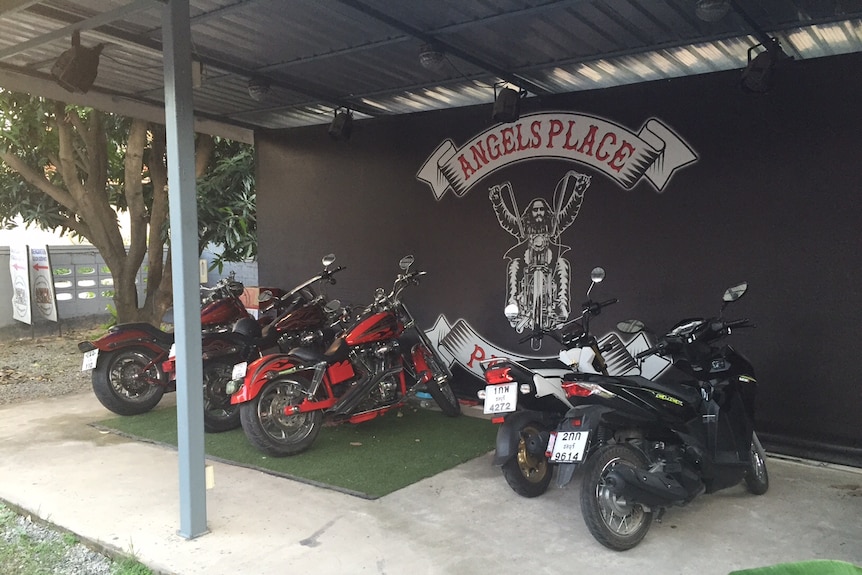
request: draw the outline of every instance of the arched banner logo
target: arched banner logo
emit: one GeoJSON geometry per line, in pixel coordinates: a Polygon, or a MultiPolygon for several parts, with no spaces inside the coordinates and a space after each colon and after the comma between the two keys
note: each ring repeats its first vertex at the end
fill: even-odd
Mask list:
{"type": "Polygon", "coordinates": [[[676,170],[695,161],[698,157],[683,140],[659,120],[650,118],[636,134],[605,119],[579,114],[555,112],[526,115],[511,124],[498,124],[476,136],[459,148],[449,138],[441,143],[419,170],[416,178],[429,185],[438,201],[449,190],[461,197],[479,180],[508,165],[530,159],[551,158],[565,159],[591,166],[607,175],[628,190],[644,177],[658,192],[662,191],[676,170]]]}
{"type": "MultiPolygon", "coordinates": [[[[507,358],[517,361],[528,359],[553,359],[555,355],[527,356],[502,349],[483,337],[464,319],[459,319],[451,325],[444,315],[440,315],[431,329],[424,332],[450,367],[457,363],[468,372],[480,379],[484,379],[481,362],[495,358],[507,358]]],[[[599,338],[599,342],[602,347],[616,339],[620,347],[625,349],[625,353],[617,355],[609,354],[605,357],[609,373],[613,375],[625,375],[638,374],[648,379],[655,379],[670,366],[670,361],[656,355],[649,356],[641,363],[635,364],[632,358],[638,353],[653,346],[642,332],[624,344],[614,331],[599,338]]]]}

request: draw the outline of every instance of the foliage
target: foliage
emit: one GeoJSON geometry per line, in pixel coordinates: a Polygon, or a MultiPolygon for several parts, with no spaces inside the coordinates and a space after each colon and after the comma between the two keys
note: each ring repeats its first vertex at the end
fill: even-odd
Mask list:
{"type": "MultiPolygon", "coordinates": [[[[172,300],[170,254],[163,258],[164,248],[169,245],[166,154],[164,126],[0,90],[0,225],[13,228],[16,218],[44,229],[70,233],[89,240],[100,252],[112,274],[117,321],[147,321],[157,326],[172,300]],[[144,263],[148,266],[148,280],[144,302],[139,301],[134,283],[137,272],[144,263]],[[128,212],[130,224],[128,244],[123,241],[116,213],[128,212]]],[[[194,170],[198,179],[200,250],[212,243],[225,247],[216,263],[220,270],[224,261],[240,261],[256,258],[256,232],[253,149],[249,145],[209,136],[198,135],[194,170]]]]}

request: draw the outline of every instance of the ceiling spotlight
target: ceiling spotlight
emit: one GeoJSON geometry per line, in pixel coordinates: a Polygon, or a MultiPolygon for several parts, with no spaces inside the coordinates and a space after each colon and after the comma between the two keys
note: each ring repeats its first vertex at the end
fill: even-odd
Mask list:
{"type": "Polygon", "coordinates": [[[443,67],[445,63],[445,54],[430,44],[422,44],[419,51],[419,61],[421,66],[430,71],[440,71],[443,67]]]}
{"type": "Polygon", "coordinates": [[[720,20],[727,15],[731,7],[730,0],[698,0],[695,6],[695,13],[698,18],[706,22],[715,22],[720,20]]]}
{"type": "Polygon", "coordinates": [[[516,90],[509,87],[503,87],[497,92],[497,85],[495,85],[495,100],[492,113],[492,119],[498,122],[505,123],[513,122],[519,119],[520,113],[520,99],[525,93],[519,88],[516,90]]]}
{"type": "Polygon", "coordinates": [[[91,48],[84,47],[80,43],[80,31],[74,31],[72,35],[72,47],[60,55],[51,68],[51,74],[60,86],[70,92],[77,92],[86,93],[91,88],[97,75],[100,56],[104,45],[99,44],[91,48]]]}
{"type": "Polygon", "coordinates": [[[328,134],[335,140],[347,140],[350,138],[352,130],[352,120],[353,122],[352,112],[346,108],[337,108],[334,113],[334,117],[328,129],[328,134]]]}
{"type": "Polygon", "coordinates": [[[771,39],[771,45],[758,44],[748,49],[748,63],[742,74],[740,81],[744,91],[762,93],[768,92],[774,85],[774,69],[778,63],[789,58],[780,47],[777,40],[771,39]],[[764,49],[752,58],[753,51],[759,47],[764,49]]]}
{"type": "Polygon", "coordinates": [[[256,77],[251,77],[248,82],[248,92],[250,97],[257,102],[263,102],[268,96],[271,90],[271,84],[268,79],[256,77]]]}

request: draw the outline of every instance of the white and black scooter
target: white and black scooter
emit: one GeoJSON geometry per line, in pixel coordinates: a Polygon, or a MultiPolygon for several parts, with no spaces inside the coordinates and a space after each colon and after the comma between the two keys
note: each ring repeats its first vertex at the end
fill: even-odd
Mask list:
{"type": "MultiPolygon", "coordinates": [[[[603,374],[623,372],[636,366],[635,361],[625,348],[616,334],[610,334],[600,341],[590,333],[590,318],[598,316],[603,308],[617,302],[616,298],[597,303],[589,298],[593,287],[605,279],[605,271],[598,266],[591,272],[591,283],[586,293],[588,300],[583,303],[581,316],[550,329],[538,329],[520,339],[520,343],[549,336],[561,347],[558,357],[516,360],[508,358],[496,358],[482,362],[486,387],[478,392],[479,398],[484,401],[484,413],[492,415],[492,421],[499,425],[493,464],[500,466],[507,482],[516,493],[525,497],[535,497],[545,493],[552,479],[555,464],[548,461],[545,453],[551,430],[555,430],[565,414],[573,405],[562,388],[563,377],[573,372],[603,374]]],[[[504,312],[510,319],[519,316],[517,306],[511,303],[504,312]]]]}

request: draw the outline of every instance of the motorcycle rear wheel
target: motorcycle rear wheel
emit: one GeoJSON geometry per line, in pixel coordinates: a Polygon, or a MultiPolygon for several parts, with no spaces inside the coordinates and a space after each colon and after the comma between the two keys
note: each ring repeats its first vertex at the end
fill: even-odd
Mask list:
{"type": "Polygon", "coordinates": [[[304,392],[310,388],[312,382],[302,374],[296,373],[269,381],[251,401],[241,404],[240,417],[242,428],[251,443],[256,447],[269,455],[279,457],[295,455],[308,449],[317,437],[322,426],[323,416],[322,411],[312,411],[295,415],[285,415],[284,411],[285,407],[300,404],[306,396],[304,392]]]}
{"type": "Polygon", "coordinates": [[[226,391],[226,385],[230,382],[235,361],[225,358],[219,358],[204,362],[203,369],[204,417],[204,430],[209,433],[217,433],[231,430],[240,427],[240,405],[231,405],[230,396],[226,391]]]}
{"type": "Polygon", "coordinates": [[[769,487],[769,479],[766,464],[766,460],[765,451],[756,435],[756,433],[752,432],[752,440],[750,456],[751,460],[751,465],[750,469],[746,471],[745,480],[747,489],[751,494],[760,495],[766,493],[769,487]]]}
{"type": "Polygon", "coordinates": [[[426,385],[427,390],[440,408],[443,414],[450,417],[455,417],[461,415],[461,410],[460,403],[451,387],[449,379],[442,367],[439,363],[435,355],[423,345],[422,352],[429,371],[433,375],[426,385]]]}
{"type": "Polygon", "coordinates": [[[605,482],[606,477],[616,464],[622,462],[641,468],[647,468],[649,463],[644,454],[634,447],[626,444],[611,444],[602,447],[589,457],[585,465],[580,495],[580,502],[583,518],[589,530],[596,540],[606,547],[618,551],[628,550],[639,544],[649,530],[653,517],[652,511],[647,511],[642,505],[630,502],[613,494],[605,482]]]}
{"type": "Polygon", "coordinates": [[[157,360],[159,353],[143,347],[130,347],[100,354],[97,365],[92,372],[91,378],[94,394],[103,406],[114,413],[125,416],[141,414],[152,410],[160,401],[165,391],[166,377],[157,360]]]}
{"type": "Polygon", "coordinates": [[[519,432],[519,439],[516,454],[503,464],[502,469],[503,474],[509,486],[519,495],[529,498],[540,496],[546,492],[552,479],[554,467],[543,454],[532,455],[527,447],[530,439],[539,437],[542,432],[547,430],[537,422],[527,422],[519,432]]]}

